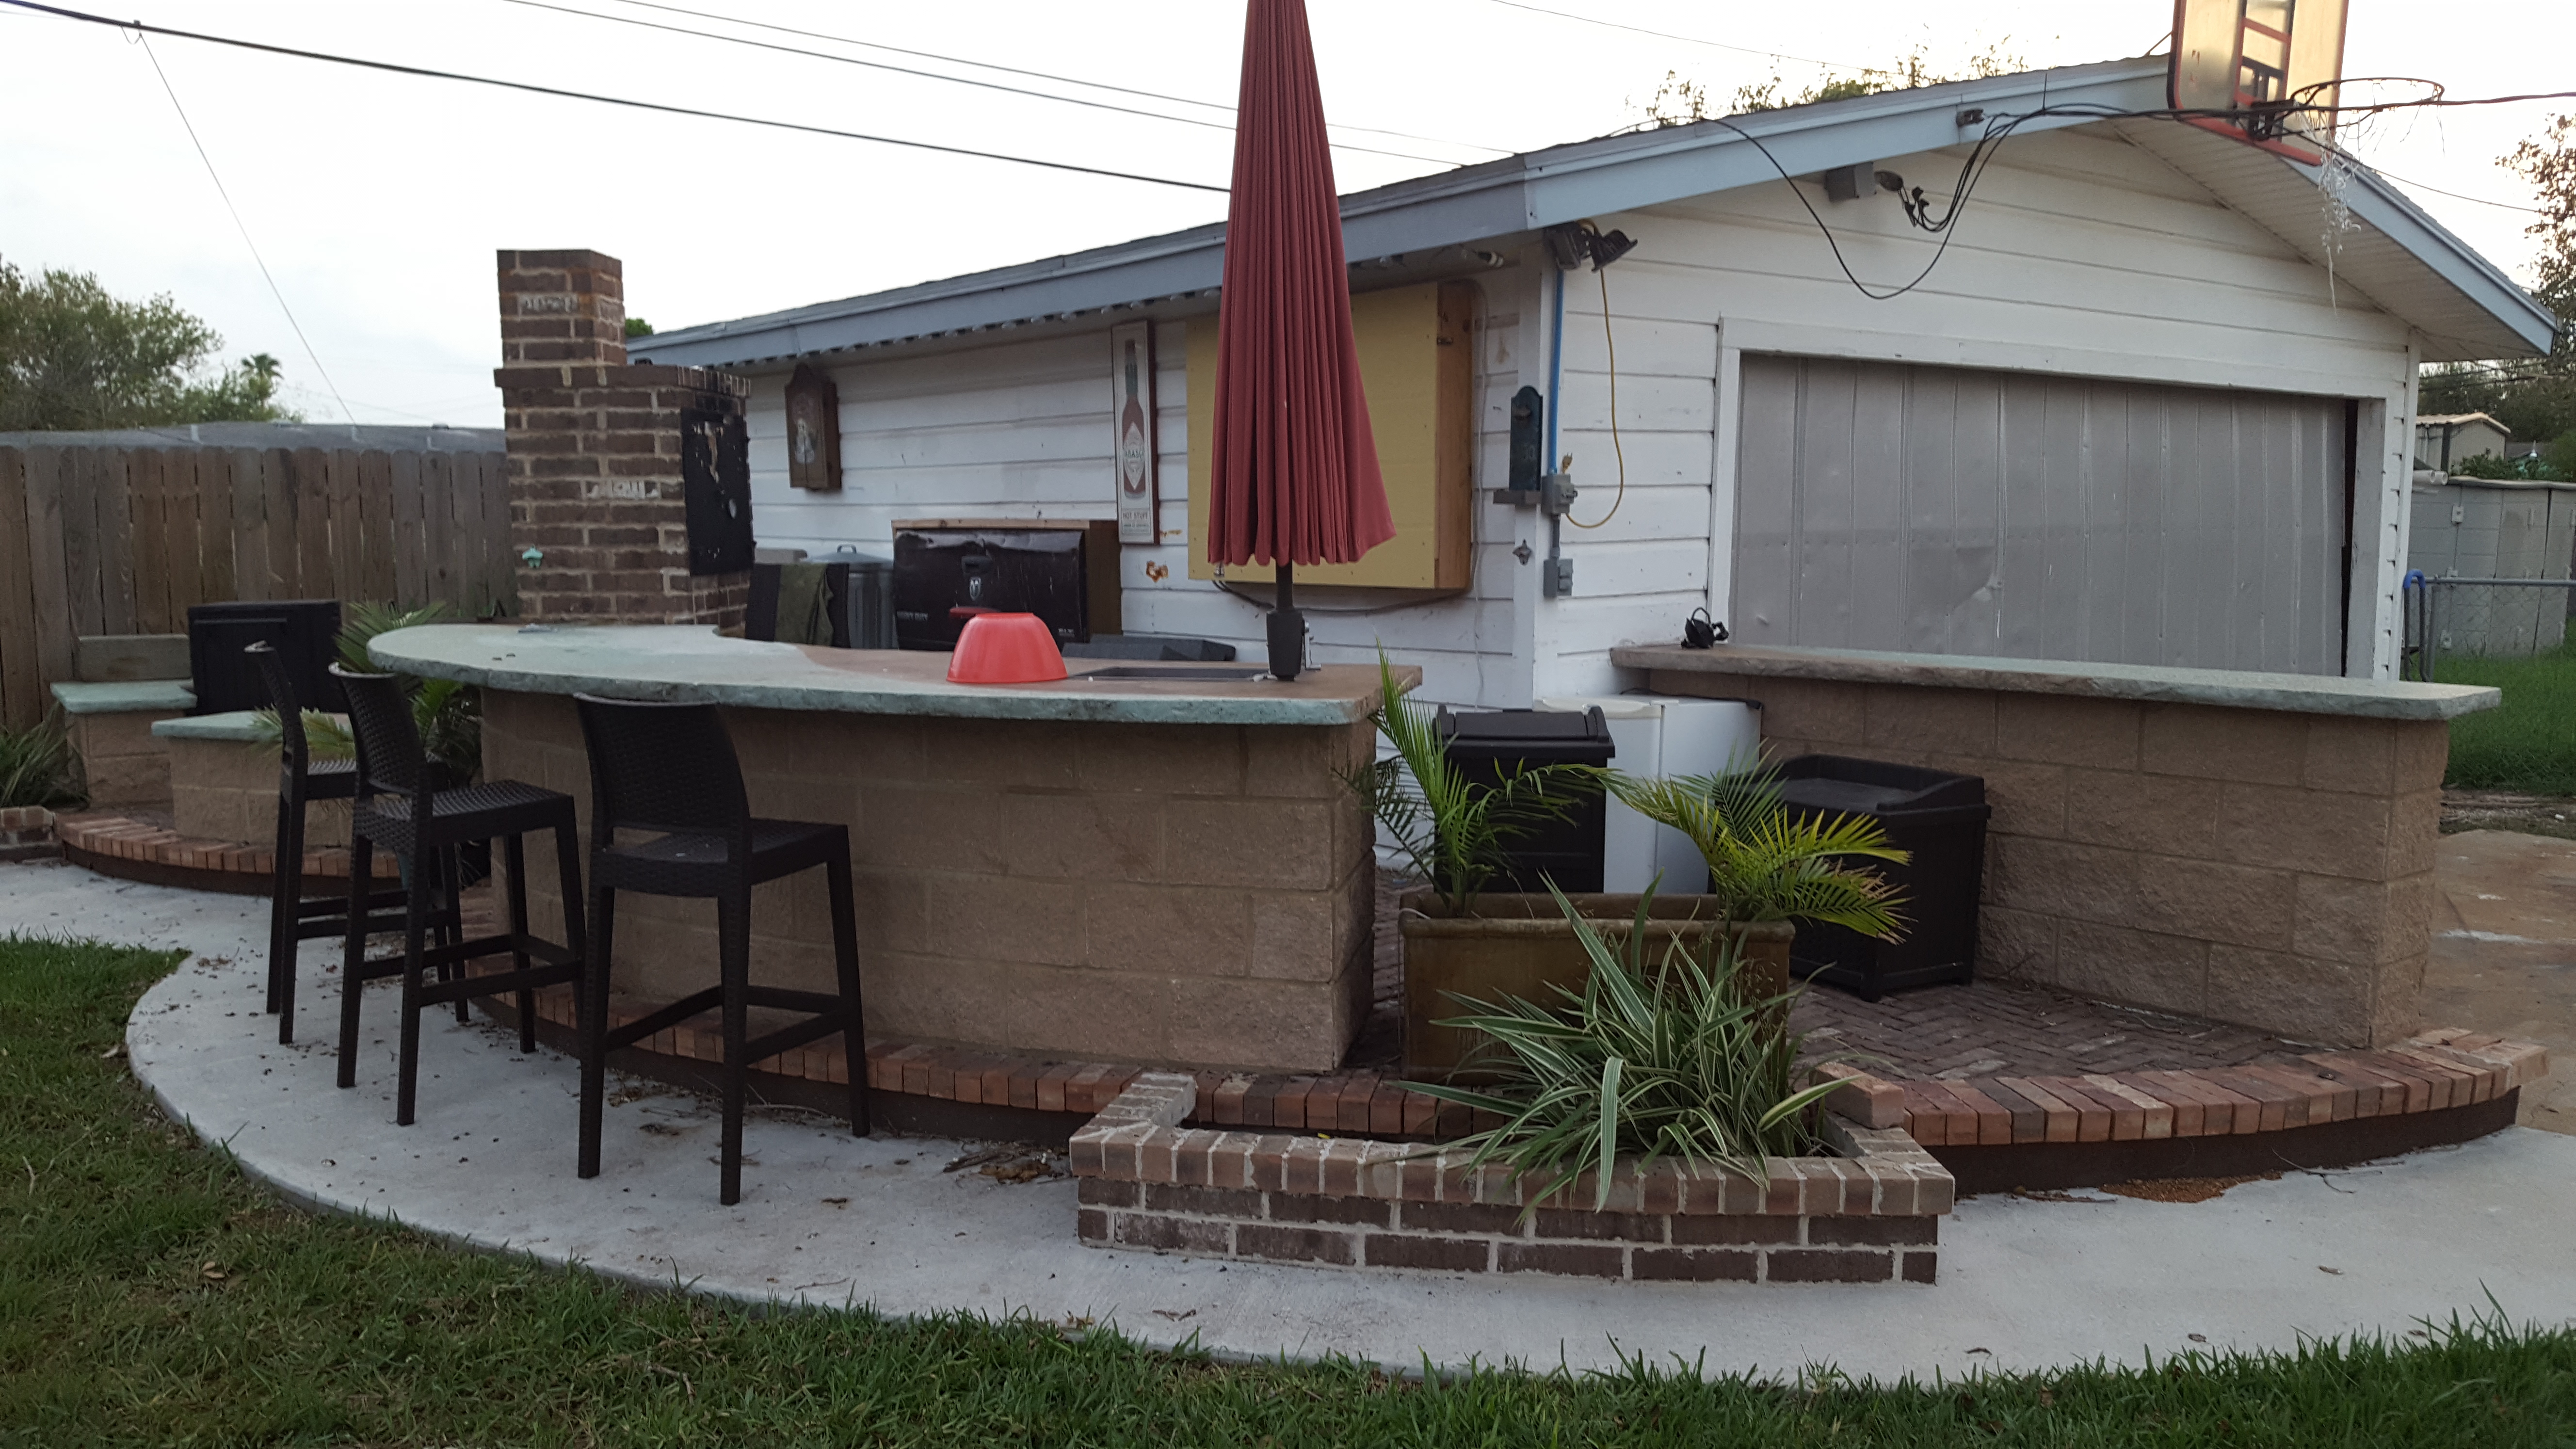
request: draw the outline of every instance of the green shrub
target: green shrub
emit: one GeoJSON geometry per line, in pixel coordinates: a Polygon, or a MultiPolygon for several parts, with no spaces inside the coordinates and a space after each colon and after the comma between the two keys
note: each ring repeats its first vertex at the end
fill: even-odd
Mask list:
{"type": "Polygon", "coordinates": [[[0,728],[0,808],[24,807],[75,807],[84,803],[87,797],[79,782],[76,762],[59,716],[50,714],[35,724],[21,729],[0,728]]]}
{"type": "Polygon", "coordinates": [[[1559,1003],[1458,998],[1471,1014],[1438,1023],[1483,1033],[1493,1040],[1479,1063],[1500,1068],[1501,1080],[1487,1089],[1414,1082],[1412,1090],[1500,1115],[1504,1122],[1451,1144],[1471,1151],[1473,1163],[1499,1162],[1545,1180],[1532,1205],[1588,1168],[1596,1173],[1595,1208],[1606,1205],[1615,1159],[1633,1155],[1642,1167],[1666,1157],[1719,1166],[1760,1179],[1771,1155],[1800,1156],[1817,1148],[1808,1110],[1839,1085],[1794,1086],[1804,1035],[1784,1028],[1791,995],[1756,997],[1746,990],[1738,943],[1724,932],[1699,945],[1672,937],[1659,963],[1647,962],[1651,890],[1640,903],[1631,929],[1614,945],[1551,887],[1592,966],[1580,992],[1554,986],[1559,1003]]]}

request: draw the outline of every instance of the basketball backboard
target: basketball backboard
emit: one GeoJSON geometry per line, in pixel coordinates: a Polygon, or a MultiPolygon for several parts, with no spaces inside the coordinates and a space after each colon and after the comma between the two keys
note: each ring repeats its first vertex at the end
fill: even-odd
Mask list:
{"type": "Polygon", "coordinates": [[[2203,113],[2185,120],[2311,164],[2319,161],[2331,139],[2339,87],[2346,18],[2346,0],[2177,0],[2169,94],[2175,110],[2203,113]]]}

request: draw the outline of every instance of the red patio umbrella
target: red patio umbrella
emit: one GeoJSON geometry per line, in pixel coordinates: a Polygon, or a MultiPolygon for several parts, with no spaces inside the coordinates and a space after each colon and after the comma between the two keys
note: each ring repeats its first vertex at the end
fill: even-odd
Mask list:
{"type": "Polygon", "coordinates": [[[1211,451],[1208,558],[1215,565],[1274,564],[1278,591],[1268,630],[1271,672],[1292,680],[1302,668],[1304,627],[1293,596],[1293,565],[1353,562],[1395,533],[1381,477],[1356,355],[1338,202],[1303,0],[1249,0],[1223,273],[1211,451]]]}

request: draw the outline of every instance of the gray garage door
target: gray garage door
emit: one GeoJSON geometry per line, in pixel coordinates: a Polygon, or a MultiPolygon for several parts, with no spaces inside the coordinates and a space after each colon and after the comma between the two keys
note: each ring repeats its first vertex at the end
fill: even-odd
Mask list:
{"type": "Polygon", "coordinates": [[[1743,366],[1734,629],[1743,642],[2340,674],[2349,461],[2343,400],[1780,356],[1746,356],[1743,366]]]}

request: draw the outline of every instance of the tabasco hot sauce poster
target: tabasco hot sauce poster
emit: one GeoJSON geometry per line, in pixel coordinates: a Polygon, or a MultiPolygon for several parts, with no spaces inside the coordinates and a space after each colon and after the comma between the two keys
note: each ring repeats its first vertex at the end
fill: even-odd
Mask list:
{"type": "Polygon", "coordinates": [[[1119,536],[1121,543],[1158,544],[1158,500],[1152,323],[1140,320],[1111,329],[1113,400],[1119,536]]]}

